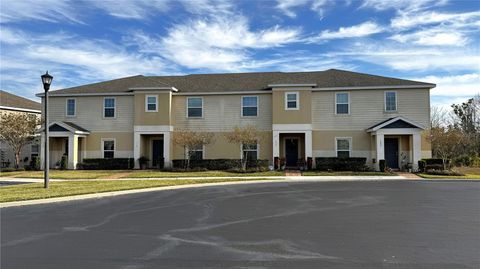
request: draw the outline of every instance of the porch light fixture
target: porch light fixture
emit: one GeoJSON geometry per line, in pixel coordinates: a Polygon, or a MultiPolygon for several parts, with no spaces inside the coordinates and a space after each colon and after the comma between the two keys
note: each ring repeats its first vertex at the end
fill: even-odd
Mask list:
{"type": "Polygon", "coordinates": [[[44,100],[44,130],[45,134],[44,139],[44,188],[48,188],[49,178],[49,145],[48,122],[48,92],[53,79],[53,77],[47,73],[49,72],[47,70],[46,73],[43,75],[41,77],[45,93],[44,100]]]}

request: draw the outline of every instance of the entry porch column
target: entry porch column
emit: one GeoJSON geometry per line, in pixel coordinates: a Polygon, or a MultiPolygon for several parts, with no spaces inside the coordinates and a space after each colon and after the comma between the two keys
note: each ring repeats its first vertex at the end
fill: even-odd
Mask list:
{"type": "Polygon", "coordinates": [[[377,132],[375,136],[376,146],[376,157],[375,170],[379,171],[380,169],[379,163],[380,165],[380,160],[384,160],[385,159],[384,144],[384,134],[380,133],[377,132]]]}
{"type": "Polygon", "coordinates": [[[418,162],[421,158],[421,136],[420,132],[417,132],[412,135],[412,144],[411,142],[412,148],[413,158],[412,163],[412,167],[414,171],[418,170],[418,162]]]}
{"type": "Polygon", "coordinates": [[[67,169],[76,169],[78,161],[78,141],[79,135],[71,134],[68,137],[68,162],[67,169]]]}

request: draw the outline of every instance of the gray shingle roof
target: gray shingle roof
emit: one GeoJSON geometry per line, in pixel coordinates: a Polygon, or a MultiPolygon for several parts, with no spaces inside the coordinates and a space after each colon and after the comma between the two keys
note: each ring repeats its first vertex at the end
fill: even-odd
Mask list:
{"type": "Polygon", "coordinates": [[[35,110],[41,110],[41,103],[22,97],[13,94],[8,92],[2,91],[0,91],[0,106],[28,109],[35,110]]]}
{"type": "Polygon", "coordinates": [[[434,86],[433,84],[415,81],[393,78],[360,73],[334,69],[330,69],[325,71],[303,72],[267,72],[245,73],[203,74],[196,74],[181,76],[150,76],[148,77],[140,75],[64,89],[50,92],[52,95],[64,93],[98,93],[121,92],[128,92],[129,88],[142,87],[174,87],[181,92],[221,92],[265,90],[269,88],[268,84],[302,84],[315,83],[320,88],[341,87],[386,86],[414,85],[417,86],[434,86]]]}

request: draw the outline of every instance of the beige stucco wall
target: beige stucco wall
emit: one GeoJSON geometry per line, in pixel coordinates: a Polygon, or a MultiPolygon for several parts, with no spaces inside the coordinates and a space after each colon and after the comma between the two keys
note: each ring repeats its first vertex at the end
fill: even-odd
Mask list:
{"type": "Polygon", "coordinates": [[[102,139],[115,139],[115,157],[118,158],[129,157],[133,157],[133,132],[94,132],[87,136],[85,140],[86,154],[86,158],[102,158],[102,139]]]}
{"type": "Polygon", "coordinates": [[[272,123],[275,124],[311,124],[312,113],[311,109],[312,101],[311,102],[312,93],[309,88],[293,88],[281,89],[275,88],[272,92],[272,108],[273,112],[272,123]],[[298,92],[299,96],[299,110],[285,110],[285,92],[298,92]]]}
{"type": "Polygon", "coordinates": [[[135,114],[134,121],[134,125],[171,125],[171,103],[172,97],[171,92],[158,92],[152,93],[136,92],[134,96],[134,104],[135,108],[134,110],[135,114]],[[156,95],[158,99],[157,112],[146,112],[146,106],[145,108],[146,100],[145,101],[146,95],[156,95]]]}
{"type": "MultiPolygon", "coordinates": [[[[225,136],[225,132],[215,132],[214,135],[213,142],[210,144],[205,146],[204,150],[204,157],[207,159],[239,159],[241,156],[241,149],[239,144],[229,143],[225,136]]],[[[267,159],[271,161],[272,157],[272,136],[271,132],[261,132],[261,138],[259,142],[259,159],[267,159]]],[[[172,159],[181,159],[185,158],[184,153],[183,147],[173,144],[173,155],[172,159]]]]}
{"type": "Polygon", "coordinates": [[[174,95],[172,101],[172,121],[176,129],[183,129],[201,131],[218,132],[232,130],[235,126],[254,125],[260,130],[271,130],[272,126],[271,94],[266,94],[244,95],[217,95],[191,96],[194,97],[203,97],[203,118],[187,118],[187,107],[186,109],[187,96],[174,95]],[[259,100],[258,113],[258,117],[241,117],[241,96],[258,96],[259,100]]]}
{"type": "Polygon", "coordinates": [[[104,96],[84,96],[80,97],[71,97],[76,100],[76,117],[66,117],[66,99],[71,99],[67,97],[49,97],[49,122],[60,121],[65,121],[72,122],[92,132],[106,132],[115,131],[124,132],[133,131],[134,113],[134,98],[131,96],[113,96],[116,100],[116,110],[115,118],[103,118],[103,108],[104,96]]]}
{"type": "Polygon", "coordinates": [[[430,111],[429,104],[429,89],[397,89],[397,112],[393,113],[384,111],[384,90],[364,90],[338,91],[339,92],[350,92],[350,115],[335,115],[335,95],[336,91],[316,91],[312,93],[312,121],[313,129],[318,130],[364,130],[384,120],[398,116],[402,116],[425,126],[429,126],[430,121],[429,116],[430,111]]]}

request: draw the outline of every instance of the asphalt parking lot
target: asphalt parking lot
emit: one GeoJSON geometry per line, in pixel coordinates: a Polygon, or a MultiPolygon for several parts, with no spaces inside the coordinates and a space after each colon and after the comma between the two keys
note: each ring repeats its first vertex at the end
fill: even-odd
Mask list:
{"type": "Polygon", "coordinates": [[[275,183],[209,187],[145,193],[52,204],[7,208],[1,209],[1,268],[130,268],[382,268],[480,268],[480,182],[405,181],[356,182],[275,183]]]}

